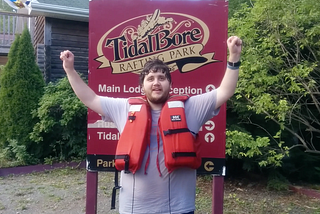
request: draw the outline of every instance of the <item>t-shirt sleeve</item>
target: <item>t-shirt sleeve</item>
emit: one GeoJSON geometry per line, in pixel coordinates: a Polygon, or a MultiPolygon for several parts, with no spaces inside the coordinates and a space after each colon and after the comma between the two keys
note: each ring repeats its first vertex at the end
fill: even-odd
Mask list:
{"type": "Polygon", "coordinates": [[[100,96],[101,106],[104,113],[104,116],[102,116],[102,120],[106,122],[113,122],[121,133],[124,127],[126,121],[128,109],[129,108],[128,99],[122,98],[115,98],[100,96]]]}
{"type": "Polygon", "coordinates": [[[220,108],[216,108],[217,90],[212,90],[212,91],[202,94],[194,96],[192,96],[186,101],[185,105],[185,109],[187,120],[188,126],[191,131],[198,132],[201,126],[210,119],[218,114],[220,110],[220,108]]]}

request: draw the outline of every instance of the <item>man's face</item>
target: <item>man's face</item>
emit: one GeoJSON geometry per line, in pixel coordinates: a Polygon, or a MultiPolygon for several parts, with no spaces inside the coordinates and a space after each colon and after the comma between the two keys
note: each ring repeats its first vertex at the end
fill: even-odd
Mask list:
{"type": "Polygon", "coordinates": [[[160,104],[166,102],[167,98],[168,98],[171,86],[170,82],[168,80],[165,75],[165,74],[160,71],[159,72],[155,72],[151,71],[148,75],[145,76],[143,83],[142,88],[145,93],[146,97],[148,98],[149,102],[156,104],[160,104]]]}

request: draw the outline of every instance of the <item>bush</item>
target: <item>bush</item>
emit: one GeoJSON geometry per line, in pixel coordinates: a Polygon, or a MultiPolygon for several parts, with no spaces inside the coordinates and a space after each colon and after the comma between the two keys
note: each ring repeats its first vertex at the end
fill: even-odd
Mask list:
{"type": "Polygon", "coordinates": [[[288,155],[288,148],[282,146],[280,143],[277,150],[274,146],[272,148],[270,145],[270,139],[266,137],[257,137],[255,140],[252,135],[241,131],[233,130],[235,131],[227,131],[226,134],[227,138],[226,139],[226,155],[230,158],[235,159],[239,159],[243,160],[242,169],[249,171],[259,168],[267,167],[276,168],[281,166],[283,158],[288,155]]]}
{"type": "Polygon", "coordinates": [[[84,158],[86,154],[87,118],[87,109],[75,95],[66,77],[55,83],[49,83],[45,88],[45,92],[39,103],[38,108],[33,113],[33,117],[39,119],[39,122],[35,125],[31,134],[31,139],[38,143],[35,153],[36,157],[42,160],[49,157],[61,161],[68,160],[72,158],[84,158]]]}
{"type": "MultiPolygon", "coordinates": [[[[32,117],[31,113],[36,107],[39,100],[43,93],[43,88],[45,84],[40,70],[36,63],[35,59],[34,50],[29,32],[26,27],[21,36],[17,36],[11,47],[8,57],[8,61],[1,73],[0,86],[1,84],[0,97],[0,124],[1,122],[0,131],[0,151],[10,145],[10,139],[16,140],[18,149],[22,145],[30,155],[32,153],[34,143],[30,140],[29,135],[32,131],[33,127],[37,119],[32,117]]],[[[26,163],[34,161],[31,160],[24,160],[26,163]]]]}
{"type": "Polygon", "coordinates": [[[269,173],[267,187],[268,190],[281,191],[285,191],[289,189],[289,182],[286,177],[285,178],[282,174],[275,170],[271,170],[269,173]]]}
{"type": "Polygon", "coordinates": [[[9,139],[8,144],[5,148],[1,149],[0,156],[0,167],[9,167],[25,165],[32,163],[37,163],[37,159],[36,161],[32,156],[28,154],[26,150],[26,146],[22,144],[15,140],[9,139]]]}

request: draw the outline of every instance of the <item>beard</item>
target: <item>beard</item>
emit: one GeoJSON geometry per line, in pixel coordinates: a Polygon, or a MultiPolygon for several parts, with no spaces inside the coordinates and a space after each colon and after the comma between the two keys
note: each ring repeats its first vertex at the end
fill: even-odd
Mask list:
{"type": "Polygon", "coordinates": [[[147,94],[146,95],[147,98],[149,102],[153,103],[154,104],[164,104],[167,100],[169,96],[169,92],[164,91],[164,92],[160,97],[156,97],[152,96],[152,92],[147,94]]]}

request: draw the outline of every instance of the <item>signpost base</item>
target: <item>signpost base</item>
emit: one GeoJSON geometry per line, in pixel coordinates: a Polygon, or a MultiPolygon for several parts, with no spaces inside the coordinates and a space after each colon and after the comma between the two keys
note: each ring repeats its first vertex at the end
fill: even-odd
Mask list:
{"type": "Polygon", "coordinates": [[[97,212],[97,197],[98,179],[98,172],[93,172],[87,171],[87,175],[86,192],[86,214],[96,214],[97,212]]]}
{"type": "Polygon", "coordinates": [[[212,189],[212,214],[223,214],[223,210],[224,194],[224,177],[222,176],[213,176],[212,189]]]}

